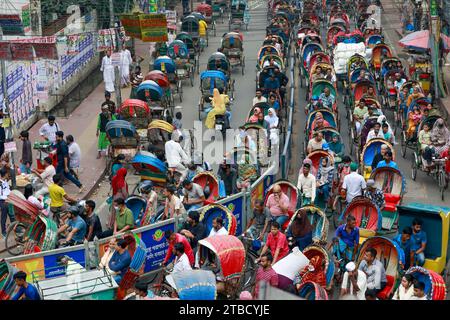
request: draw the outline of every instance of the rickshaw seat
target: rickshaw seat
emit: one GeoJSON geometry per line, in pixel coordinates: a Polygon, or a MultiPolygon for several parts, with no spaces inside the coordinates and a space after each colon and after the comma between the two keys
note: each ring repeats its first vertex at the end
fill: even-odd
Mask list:
{"type": "Polygon", "coordinates": [[[386,285],[384,289],[378,293],[377,297],[382,300],[387,300],[389,297],[392,291],[394,283],[394,277],[390,275],[386,275],[387,284],[386,285]]]}
{"type": "Polygon", "coordinates": [[[397,210],[397,206],[400,202],[401,198],[400,195],[396,195],[388,193],[386,193],[384,194],[385,200],[385,206],[384,210],[390,212],[394,212],[397,210]]]}
{"type": "Polygon", "coordinates": [[[282,230],[287,230],[289,224],[291,219],[295,212],[291,210],[288,210],[289,219],[282,225],[282,230]]]}

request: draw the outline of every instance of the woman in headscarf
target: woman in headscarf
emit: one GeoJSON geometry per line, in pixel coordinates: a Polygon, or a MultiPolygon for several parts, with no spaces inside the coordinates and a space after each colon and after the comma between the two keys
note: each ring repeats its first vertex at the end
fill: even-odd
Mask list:
{"type": "Polygon", "coordinates": [[[330,157],[324,157],[320,160],[318,172],[316,178],[316,197],[317,199],[321,193],[326,204],[329,198],[329,194],[332,186],[334,175],[334,167],[329,158],[330,157]]]}
{"type": "Polygon", "coordinates": [[[317,112],[313,121],[312,126],[311,124],[310,137],[309,137],[311,140],[313,132],[317,129],[319,129],[327,127],[331,127],[330,123],[326,120],[325,120],[323,115],[322,112],[317,112]]]}
{"type": "Polygon", "coordinates": [[[268,113],[268,115],[264,117],[264,118],[268,125],[269,129],[276,128],[277,128],[279,123],[279,119],[276,114],[274,109],[273,108],[269,108],[268,113]]]}
{"type": "Polygon", "coordinates": [[[299,290],[301,285],[307,281],[311,281],[316,283],[322,287],[326,289],[326,279],[323,265],[323,261],[319,255],[312,257],[308,265],[296,275],[293,281],[297,291],[299,290]]]}
{"type": "Polygon", "coordinates": [[[329,149],[332,152],[336,163],[340,163],[342,158],[344,155],[344,146],[342,142],[340,140],[338,134],[334,133],[333,132],[331,141],[328,143],[329,149]]]}
{"type": "Polygon", "coordinates": [[[312,243],[312,239],[313,227],[308,219],[307,210],[300,210],[290,225],[286,233],[287,238],[289,243],[291,247],[298,246],[299,250],[302,251],[309,245],[312,243]]]}
{"type": "Polygon", "coordinates": [[[409,107],[413,101],[419,98],[425,97],[424,96],[424,94],[419,91],[419,87],[415,86],[417,87],[413,87],[412,92],[408,97],[407,100],[407,108],[409,108],[409,107]]]}
{"type": "Polygon", "coordinates": [[[213,107],[211,111],[210,110],[206,118],[205,125],[208,129],[214,129],[215,125],[215,116],[218,115],[224,115],[226,112],[226,105],[228,102],[228,96],[226,95],[220,94],[219,90],[216,87],[213,92],[213,98],[211,102],[212,107],[213,107]]]}
{"type": "Polygon", "coordinates": [[[256,106],[253,110],[253,114],[252,115],[249,119],[248,122],[253,123],[257,123],[259,120],[259,115],[263,113],[262,112],[261,108],[257,107],[256,106]]]}
{"type": "Polygon", "coordinates": [[[387,120],[386,116],[384,115],[380,115],[377,120],[378,124],[379,122],[382,128],[382,132],[384,136],[384,139],[388,141],[393,144],[395,144],[395,136],[390,125],[387,120]],[[387,125],[387,129],[386,127],[387,125]]]}
{"type": "Polygon", "coordinates": [[[440,155],[443,152],[450,146],[450,133],[449,129],[445,126],[444,120],[440,117],[435,123],[432,130],[431,135],[431,140],[434,150],[434,154],[440,155]]]}
{"type": "Polygon", "coordinates": [[[420,122],[422,118],[422,114],[418,106],[417,105],[413,107],[412,111],[408,113],[408,123],[407,136],[408,138],[412,138],[416,130],[416,129],[420,122]]]}

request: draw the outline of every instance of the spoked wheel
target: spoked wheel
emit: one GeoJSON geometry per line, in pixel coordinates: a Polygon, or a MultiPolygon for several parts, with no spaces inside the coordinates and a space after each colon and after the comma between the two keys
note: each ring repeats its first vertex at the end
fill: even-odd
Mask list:
{"type": "Polygon", "coordinates": [[[411,177],[413,181],[415,181],[417,176],[417,168],[416,155],[415,153],[412,160],[411,169],[411,177]]]}
{"type": "Polygon", "coordinates": [[[5,247],[8,252],[9,253],[14,256],[22,255],[24,251],[25,243],[25,239],[27,231],[27,226],[22,223],[15,221],[9,226],[6,237],[5,242],[5,247]]]}
{"type": "Polygon", "coordinates": [[[438,181],[439,189],[441,197],[441,200],[444,201],[444,195],[446,187],[446,179],[444,170],[441,169],[438,173],[438,181]]]}
{"type": "Polygon", "coordinates": [[[405,158],[406,157],[407,145],[405,134],[403,132],[401,140],[401,153],[403,158],[405,158]]]}
{"type": "Polygon", "coordinates": [[[216,23],[215,22],[213,23],[214,37],[216,37],[216,23]]]}
{"type": "Polygon", "coordinates": [[[162,284],[155,284],[151,286],[151,289],[153,293],[157,296],[162,297],[171,297],[173,292],[175,292],[175,290],[169,285],[164,283],[162,284]]]}
{"type": "Polygon", "coordinates": [[[252,253],[247,252],[245,260],[245,266],[243,274],[241,278],[240,285],[240,291],[248,291],[252,292],[255,284],[256,272],[258,266],[255,262],[256,258],[252,253]]]}

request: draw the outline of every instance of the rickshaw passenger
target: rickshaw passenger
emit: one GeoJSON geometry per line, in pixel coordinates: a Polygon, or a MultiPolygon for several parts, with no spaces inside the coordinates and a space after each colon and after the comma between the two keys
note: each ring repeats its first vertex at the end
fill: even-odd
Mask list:
{"type": "Polygon", "coordinates": [[[425,97],[424,96],[424,94],[419,91],[419,87],[416,86],[412,88],[412,93],[408,96],[407,101],[407,107],[409,107],[413,101],[419,98],[425,97]]]}
{"type": "Polygon", "coordinates": [[[334,166],[331,162],[329,157],[324,157],[320,159],[320,163],[318,171],[316,178],[316,198],[321,194],[323,194],[323,199],[327,202],[329,198],[330,190],[331,190],[334,176],[334,166]]]}
{"type": "Polygon", "coordinates": [[[278,222],[282,226],[289,218],[288,212],[289,206],[289,202],[290,202],[289,198],[286,194],[282,192],[280,185],[274,185],[272,194],[268,197],[266,205],[270,212],[271,216],[271,220],[278,222]]]}
{"type": "Polygon", "coordinates": [[[420,145],[420,150],[422,154],[423,162],[423,163],[426,169],[430,164],[429,161],[431,161],[432,156],[431,151],[432,144],[431,139],[431,133],[429,125],[426,122],[423,126],[423,128],[419,133],[418,137],[418,141],[420,145]]]}
{"type": "Polygon", "coordinates": [[[267,241],[264,246],[261,252],[260,256],[257,260],[258,262],[261,261],[261,258],[267,251],[269,248],[274,258],[274,263],[275,263],[283,258],[288,255],[289,251],[288,243],[286,237],[280,230],[280,225],[276,221],[271,224],[271,231],[268,236],[267,241]]]}
{"type": "Polygon", "coordinates": [[[369,79],[369,75],[365,72],[367,71],[363,69],[364,70],[361,70],[359,75],[356,81],[357,82],[361,80],[367,80],[369,79]]]}
{"type": "Polygon", "coordinates": [[[256,91],[256,95],[253,99],[253,103],[252,106],[254,106],[258,103],[260,103],[267,102],[267,98],[262,95],[262,91],[261,89],[257,89],[256,91]]]}
{"type": "Polygon", "coordinates": [[[349,261],[353,260],[355,256],[359,246],[359,229],[356,225],[356,219],[353,215],[349,215],[346,220],[346,224],[343,224],[337,228],[335,233],[334,248],[333,247],[334,254],[338,256],[338,259],[343,259],[349,261]]]}
{"type": "Polygon", "coordinates": [[[128,270],[131,263],[131,258],[130,254],[128,250],[128,244],[126,240],[122,239],[117,242],[116,246],[115,251],[109,262],[108,266],[110,270],[116,273],[114,276],[114,280],[119,284],[125,274],[128,270]]]}
{"type": "Polygon", "coordinates": [[[320,79],[324,79],[325,76],[322,72],[322,68],[319,66],[317,66],[314,73],[313,73],[311,77],[311,81],[314,83],[315,81],[320,79]]]}
{"type": "Polygon", "coordinates": [[[349,295],[355,296],[357,300],[365,300],[365,294],[367,286],[367,278],[364,272],[357,269],[355,264],[352,260],[345,265],[346,272],[344,273],[341,288],[340,296],[349,295]]]}
{"type": "Polygon", "coordinates": [[[280,105],[275,94],[271,93],[269,97],[269,101],[268,102],[271,107],[272,108],[278,112],[279,108],[280,110],[280,105]]]}
{"type": "Polygon", "coordinates": [[[200,215],[198,211],[189,211],[187,221],[183,224],[183,228],[180,232],[180,234],[186,237],[190,243],[191,247],[194,251],[197,249],[198,241],[204,239],[206,236],[206,229],[203,223],[199,221],[200,215]]]}
{"type": "Polygon", "coordinates": [[[414,294],[414,288],[413,284],[414,280],[413,276],[410,274],[405,274],[402,278],[399,286],[394,294],[392,298],[392,300],[410,300],[411,298],[414,294]]]}
{"type": "Polygon", "coordinates": [[[398,89],[396,90],[400,90],[402,85],[405,83],[406,83],[406,79],[402,77],[400,73],[396,73],[395,75],[396,79],[395,78],[394,86],[398,89]]]}
{"type": "Polygon", "coordinates": [[[425,262],[425,254],[424,254],[427,244],[427,236],[426,232],[422,230],[422,221],[418,219],[414,219],[412,224],[412,228],[413,232],[411,238],[411,250],[414,254],[411,263],[412,266],[418,265],[419,266],[423,266],[425,262]]]}
{"type": "Polygon", "coordinates": [[[286,232],[286,234],[288,241],[290,247],[297,246],[301,252],[308,246],[312,243],[312,237],[313,227],[310,222],[308,218],[307,211],[303,212],[300,212],[295,218],[286,232]]]}
{"type": "Polygon", "coordinates": [[[265,93],[269,93],[271,92],[278,91],[280,87],[280,83],[278,77],[277,79],[274,73],[271,73],[268,78],[265,79],[264,82],[263,86],[264,90],[265,93]]]}
{"type": "Polygon", "coordinates": [[[356,131],[358,136],[361,134],[362,126],[363,121],[365,116],[368,112],[368,109],[364,101],[360,100],[357,107],[355,108],[353,112],[353,116],[355,123],[356,131]]]}
{"type": "Polygon", "coordinates": [[[412,111],[408,113],[408,126],[407,133],[406,133],[408,138],[411,139],[413,138],[416,131],[416,128],[422,120],[423,119],[423,115],[420,110],[418,106],[416,106],[418,105],[414,106],[412,111]]]}
{"type": "Polygon", "coordinates": [[[368,198],[369,199],[378,207],[380,211],[384,209],[385,205],[385,199],[384,194],[381,190],[376,187],[375,182],[373,179],[369,179],[366,184],[367,188],[364,192],[364,197],[368,198]]]}
{"type": "Polygon", "coordinates": [[[418,281],[413,284],[414,289],[414,293],[412,297],[408,300],[428,300],[427,296],[425,293],[425,285],[422,281],[418,281]]]}
{"type": "Polygon", "coordinates": [[[301,285],[307,281],[311,281],[319,285],[324,288],[326,287],[326,279],[324,274],[323,265],[324,261],[321,260],[320,256],[315,256],[311,258],[311,259],[308,265],[304,267],[304,269],[297,273],[293,281],[297,291],[300,289],[301,285]]]}
{"type": "Polygon", "coordinates": [[[334,103],[335,103],[335,99],[334,95],[332,95],[330,90],[327,86],[324,90],[324,92],[320,94],[319,98],[321,101],[324,107],[331,109],[332,108],[334,103]]]}
{"type": "Polygon", "coordinates": [[[383,121],[382,126],[382,131],[384,139],[392,144],[395,144],[395,136],[392,131],[389,124],[387,122],[383,121]]]}
{"type": "Polygon", "coordinates": [[[226,114],[226,105],[229,101],[229,99],[227,95],[221,94],[217,88],[214,88],[213,98],[212,99],[211,104],[213,108],[208,112],[207,117],[205,121],[205,126],[209,129],[213,129],[215,126],[215,119],[216,115],[222,115],[226,114]]]}
{"type": "Polygon", "coordinates": [[[336,77],[335,74],[332,74],[332,70],[330,67],[326,72],[325,79],[333,83],[333,85],[336,81],[336,77]]]}
{"type": "Polygon", "coordinates": [[[332,134],[332,139],[328,144],[330,152],[334,157],[336,163],[340,163],[342,159],[344,156],[344,147],[343,143],[339,141],[339,136],[335,133],[332,134]]]}
{"type": "Polygon", "coordinates": [[[208,27],[206,22],[202,19],[200,20],[199,21],[199,32],[200,40],[202,43],[202,45],[205,45],[206,42],[207,30],[208,27]]]}
{"type": "Polygon", "coordinates": [[[374,123],[373,127],[369,132],[367,136],[366,143],[373,139],[379,138],[384,139],[384,135],[382,131],[380,130],[381,128],[381,124],[377,122],[375,123],[374,123]]]}
{"type": "Polygon", "coordinates": [[[174,137],[170,140],[165,143],[165,154],[168,165],[168,167],[176,170],[183,174],[186,169],[182,162],[188,163],[192,160],[190,158],[183,149],[180,144],[180,140],[181,142],[184,137],[180,136],[178,137],[174,137]]]}
{"type": "Polygon", "coordinates": [[[11,300],[41,300],[41,298],[37,289],[33,284],[29,283],[26,281],[27,275],[26,273],[22,271],[18,271],[18,272],[14,274],[13,278],[15,283],[19,288],[19,289],[16,294],[12,297],[11,296],[11,300]]]}
{"type": "Polygon", "coordinates": [[[440,118],[436,120],[436,121],[431,132],[431,138],[433,153],[436,155],[438,155],[445,151],[450,145],[450,133],[449,128],[445,127],[444,120],[440,118]]]}
{"type": "Polygon", "coordinates": [[[300,191],[302,195],[302,206],[310,204],[313,204],[316,196],[316,179],[314,175],[310,172],[311,168],[311,164],[304,162],[300,173],[298,178],[297,187],[300,191]]]}
{"type": "Polygon", "coordinates": [[[273,287],[278,287],[278,275],[272,267],[273,257],[271,253],[267,253],[261,257],[260,266],[257,271],[256,275],[255,284],[253,295],[256,299],[259,294],[259,286],[261,281],[265,281],[273,287]]]}
{"type": "Polygon", "coordinates": [[[365,253],[363,260],[360,264],[358,269],[362,271],[366,274],[367,278],[367,289],[373,289],[377,291],[378,294],[381,291],[386,287],[387,283],[386,272],[384,266],[380,260],[376,258],[377,254],[377,250],[374,248],[368,248],[365,253]]]}
{"type": "Polygon", "coordinates": [[[308,141],[307,150],[307,154],[308,154],[316,150],[320,150],[323,149],[323,145],[327,142],[326,141],[323,137],[323,133],[321,132],[314,132],[313,134],[313,138],[308,141]]]}
{"type": "Polygon", "coordinates": [[[399,234],[395,237],[393,239],[403,250],[405,254],[405,264],[406,265],[402,266],[404,270],[408,270],[411,265],[411,261],[413,261],[414,257],[414,253],[411,249],[411,245],[412,243],[411,239],[412,233],[412,228],[408,226],[403,229],[401,234],[399,234]]]}
{"type": "Polygon", "coordinates": [[[373,87],[369,87],[365,95],[370,98],[374,98],[375,100],[376,96],[375,91],[373,87]]]}
{"type": "Polygon", "coordinates": [[[280,68],[280,67],[279,63],[274,60],[275,59],[269,59],[271,60],[266,60],[263,65],[263,68],[267,67],[267,66],[280,68]]]}
{"type": "Polygon", "coordinates": [[[174,246],[174,257],[175,255],[174,265],[172,273],[180,272],[185,271],[192,270],[192,268],[190,264],[189,259],[185,252],[185,249],[183,243],[176,243],[174,246]]]}
{"type": "Polygon", "coordinates": [[[403,114],[403,117],[406,118],[406,113],[408,108],[407,103],[409,92],[407,87],[404,87],[402,91],[400,92],[399,93],[399,107],[403,114]]]}
{"type": "Polygon", "coordinates": [[[195,183],[190,180],[184,180],[183,183],[183,196],[184,194],[183,202],[185,209],[189,212],[192,210],[194,210],[198,209],[202,207],[205,200],[205,195],[201,186],[196,183],[195,183]]]}
{"type": "Polygon", "coordinates": [[[399,170],[399,168],[397,164],[392,160],[393,155],[391,150],[387,150],[384,156],[384,160],[380,161],[377,166],[377,168],[386,167],[390,167],[399,170]]]}
{"type": "Polygon", "coordinates": [[[366,183],[364,178],[357,172],[358,168],[358,164],[353,162],[352,162],[350,166],[351,173],[346,176],[343,183],[342,188],[346,190],[346,200],[349,204],[355,197],[363,195],[363,191],[364,191],[366,187],[366,183]]]}

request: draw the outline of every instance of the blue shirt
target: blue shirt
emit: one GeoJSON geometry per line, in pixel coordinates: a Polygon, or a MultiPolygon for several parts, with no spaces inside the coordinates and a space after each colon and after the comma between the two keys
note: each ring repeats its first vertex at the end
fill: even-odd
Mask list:
{"type": "Polygon", "coordinates": [[[422,244],[426,244],[427,242],[427,236],[425,232],[421,230],[420,232],[416,234],[416,233],[413,232],[411,236],[411,250],[416,251],[421,248],[422,244]]]}
{"type": "Polygon", "coordinates": [[[346,230],[346,224],[343,224],[336,229],[335,236],[340,238],[348,247],[354,247],[355,243],[358,244],[359,242],[359,227],[355,227],[349,234],[346,230]]]}
{"type": "Polygon", "coordinates": [[[69,158],[69,151],[67,143],[63,140],[64,141],[59,142],[56,144],[56,148],[57,160],[58,166],[64,166],[64,158],[69,158]]]}
{"type": "Polygon", "coordinates": [[[405,254],[405,256],[408,262],[409,255],[411,250],[411,239],[405,242],[402,242],[401,235],[402,237],[402,234],[398,234],[393,240],[394,241],[402,248],[405,254]]]}
{"type": "Polygon", "coordinates": [[[28,282],[27,288],[21,286],[18,292],[11,300],[17,300],[23,295],[25,295],[25,300],[41,300],[41,298],[38,291],[34,285],[29,283],[28,282]]]}
{"type": "Polygon", "coordinates": [[[280,83],[278,79],[276,78],[272,81],[269,76],[269,78],[265,79],[264,84],[264,89],[278,89],[280,87],[280,83]]]}
{"type": "Polygon", "coordinates": [[[123,164],[117,163],[113,165],[112,168],[112,177],[115,176],[118,170],[123,167],[123,164]]]}
{"type": "Polygon", "coordinates": [[[75,220],[70,219],[65,223],[70,227],[72,227],[72,229],[77,228],[78,230],[71,239],[77,242],[83,242],[86,234],[87,229],[85,221],[79,216],[77,216],[75,220]]]}
{"type": "Polygon", "coordinates": [[[131,264],[131,257],[128,251],[129,250],[125,250],[121,255],[118,251],[114,252],[114,253],[110,260],[109,265],[108,265],[111,270],[115,272],[120,272],[123,277],[131,264]]]}
{"type": "Polygon", "coordinates": [[[398,166],[395,162],[391,160],[389,164],[387,164],[385,160],[383,160],[378,163],[377,168],[385,167],[389,167],[399,170],[398,166]]]}

